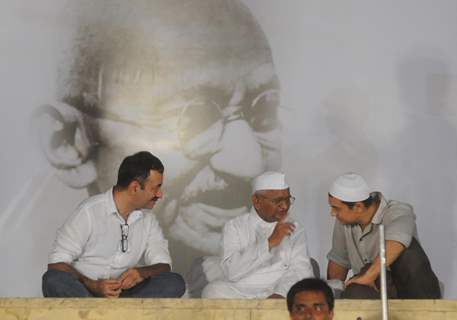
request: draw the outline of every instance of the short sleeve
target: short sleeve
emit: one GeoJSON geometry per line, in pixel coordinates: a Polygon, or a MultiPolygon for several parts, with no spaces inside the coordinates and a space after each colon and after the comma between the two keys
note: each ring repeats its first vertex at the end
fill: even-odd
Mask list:
{"type": "Polygon", "coordinates": [[[334,228],[333,232],[332,241],[332,247],[330,251],[327,255],[328,260],[330,260],[343,267],[350,269],[351,267],[349,259],[346,245],[346,241],[344,233],[344,226],[337,220],[335,220],[334,228]]]}
{"type": "Polygon", "coordinates": [[[70,264],[80,256],[88,240],[91,230],[91,221],[87,211],[83,208],[79,208],[57,231],[57,235],[50,253],[48,261],[50,263],[57,263],[62,262],[70,264]]]}
{"type": "Polygon", "coordinates": [[[388,208],[388,212],[385,214],[385,218],[383,222],[385,226],[385,239],[402,243],[405,247],[409,247],[413,236],[414,236],[416,228],[415,221],[415,216],[412,210],[411,206],[404,204],[397,203],[388,208]]]}
{"type": "Polygon", "coordinates": [[[148,215],[145,223],[147,223],[147,241],[145,250],[144,255],[144,262],[148,265],[152,265],[160,263],[170,264],[170,267],[172,263],[168,247],[168,241],[164,237],[161,228],[154,215],[148,215]]]}

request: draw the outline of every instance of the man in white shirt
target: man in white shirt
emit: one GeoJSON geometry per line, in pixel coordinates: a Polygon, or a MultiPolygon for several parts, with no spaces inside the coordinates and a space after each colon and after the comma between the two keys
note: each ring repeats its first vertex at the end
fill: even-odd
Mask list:
{"type": "Polygon", "coordinates": [[[221,266],[224,274],[223,279],[213,281],[206,286],[202,293],[202,298],[284,298],[292,285],[300,279],[314,276],[308,253],[304,229],[297,224],[286,220],[290,206],[294,199],[290,194],[288,185],[286,184],[284,174],[276,172],[265,172],[254,180],[253,185],[252,202],[253,206],[250,212],[231,220],[225,224],[223,233],[221,266]]]}
{"type": "Polygon", "coordinates": [[[160,160],[148,152],[142,151],[125,158],[120,165],[117,184],[105,193],[94,196],[84,201],[57,232],[57,237],[49,257],[48,271],[43,275],[43,296],[48,297],[89,297],[93,296],[110,297],[179,297],[184,293],[185,287],[183,278],[178,274],[171,272],[171,260],[168,249],[168,242],[164,238],[160,227],[154,215],[145,213],[141,209],[151,209],[162,196],[161,190],[164,168],[160,160]],[[145,265],[140,267],[140,263],[145,265]]]}

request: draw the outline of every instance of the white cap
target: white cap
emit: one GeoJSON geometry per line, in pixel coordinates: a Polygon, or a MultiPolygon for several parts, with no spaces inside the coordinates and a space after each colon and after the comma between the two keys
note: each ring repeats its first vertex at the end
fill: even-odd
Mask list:
{"type": "Polygon", "coordinates": [[[370,189],[367,184],[363,177],[355,173],[346,173],[337,178],[331,187],[329,193],[332,196],[342,201],[350,202],[354,202],[363,201],[370,197],[370,189]]]}
{"type": "Polygon", "coordinates": [[[252,187],[252,193],[261,190],[282,190],[290,188],[285,181],[285,176],[283,173],[271,171],[267,171],[257,177],[253,180],[252,187]]]}

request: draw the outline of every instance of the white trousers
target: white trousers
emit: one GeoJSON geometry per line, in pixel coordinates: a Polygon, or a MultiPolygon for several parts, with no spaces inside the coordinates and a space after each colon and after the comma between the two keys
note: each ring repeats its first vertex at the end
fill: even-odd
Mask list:
{"type": "Polygon", "coordinates": [[[217,280],[210,283],[203,289],[202,294],[202,298],[211,299],[240,299],[267,298],[271,293],[264,291],[260,291],[255,293],[251,292],[243,292],[233,287],[231,283],[221,280],[217,280]]]}

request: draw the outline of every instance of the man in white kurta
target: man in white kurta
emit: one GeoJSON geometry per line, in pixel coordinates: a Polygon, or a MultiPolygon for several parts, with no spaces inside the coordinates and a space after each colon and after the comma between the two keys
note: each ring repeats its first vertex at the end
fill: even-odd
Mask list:
{"type": "Polygon", "coordinates": [[[223,279],[217,280],[210,283],[205,287],[202,294],[202,298],[284,298],[292,285],[303,278],[312,277],[313,273],[306,244],[306,238],[304,230],[298,223],[287,220],[290,206],[294,198],[290,195],[289,188],[286,184],[284,174],[276,172],[266,172],[255,179],[253,184],[252,207],[251,212],[228,221],[224,227],[223,233],[221,266],[223,271],[223,279]]]}

